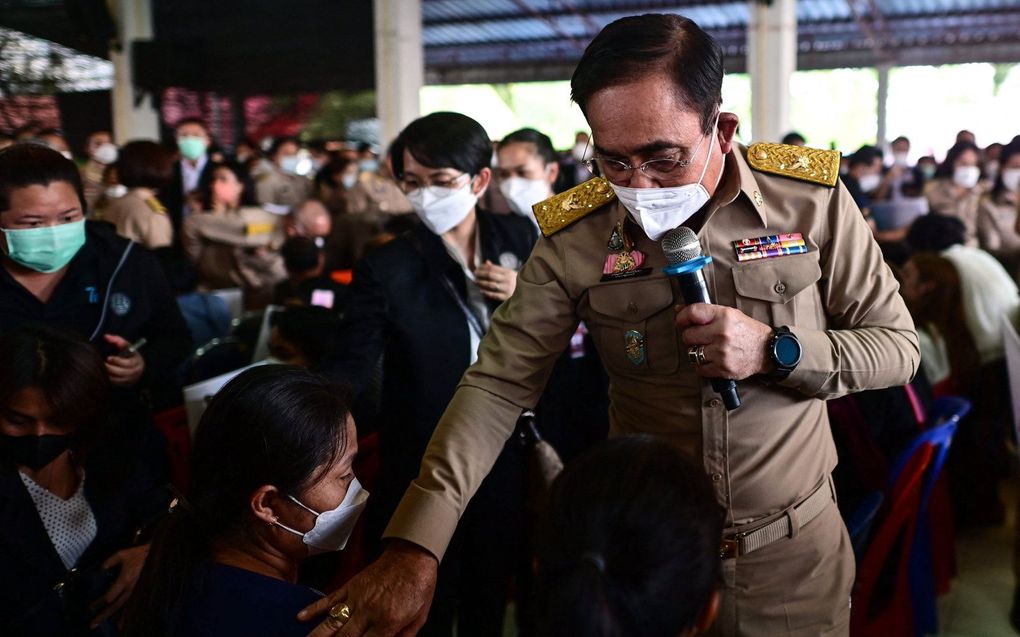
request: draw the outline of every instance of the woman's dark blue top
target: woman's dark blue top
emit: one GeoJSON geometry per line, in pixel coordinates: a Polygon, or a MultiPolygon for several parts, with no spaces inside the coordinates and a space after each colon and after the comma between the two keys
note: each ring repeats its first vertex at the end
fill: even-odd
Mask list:
{"type": "Polygon", "coordinates": [[[185,604],[175,634],[181,637],[275,637],[305,637],[319,621],[297,622],[296,615],[301,609],[322,598],[323,594],[313,589],[235,567],[209,562],[201,567],[185,598],[185,604]]]}

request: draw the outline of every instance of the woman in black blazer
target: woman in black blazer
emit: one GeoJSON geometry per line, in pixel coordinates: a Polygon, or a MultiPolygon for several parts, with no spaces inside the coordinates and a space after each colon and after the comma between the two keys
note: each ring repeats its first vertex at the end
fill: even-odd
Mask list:
{"type": "MultiPolygon", "coordinates": [[[[381,464],[373,499],[366,514],[366,536],[377,541],[402,495],[418,472],[427,444],[464,371],[475,360],[478,343],[488,327],[492,312],[514,292],[517,271],[526,259],[536,238],[533,225],[518,215],[496,215],[478,209],[477,201],[491,182],[492,145],[485,130],[472,119],[457,113],[436,113],[411,122],[391,146],[392,168],[422,224],[367,256],[356,266],[348,303],[336,346],[324,368],[364,391],[381,356],[383,369],[378,418],[381,464]]],[[[449,635],[456,615],[460,634],[500,635],[508,584],[516,567],[523,534],[523,452],[512,440],[469,506],[440,568],[439,583],[429,619],[421,635],[449,635]]]]}
{"type": "Polygon", "coordinates": [[[109,383],[102,358],[90,343],[54,328],[28,325],[0,336],[0,521],[0,634],[7,636],[45,636],[116,635],[114,616],[132,592],[149,548],[139,542],[141,532],[166,506],[166,492],[135,469],[141,458],[126,458],[104,439],[103,420],[108,407],[109,383]]]}

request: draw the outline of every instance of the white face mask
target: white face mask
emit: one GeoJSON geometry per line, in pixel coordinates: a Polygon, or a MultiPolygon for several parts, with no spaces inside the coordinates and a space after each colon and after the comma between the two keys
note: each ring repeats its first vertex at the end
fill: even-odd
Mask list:
{"type": "Polygon", "coordinates": [[[1009,192],[1017,193],[1020,189],[1020,168],[1007,168],[1002,171],[1001,178],[1004,186],[1009,192]]]}
{"type": "Polygon", "coordinates": [[[291,155],[282,157],[279,164],[282,171],[289,174],[297,174],[298,170],[298,166],[301,160],[299,156],[295,155],[291,155]]]}
{"type": "Polygon", "coordinates": [[[349,173],[342,175],[341,180],[342,184],[345,189],[349,189],[353,188],[358,181],[359,175],[355,173],[349,173]]]}
{"type": "Polygon", "coordinates": [[[908,153],[894,153],[894,165],[902,167],[908,166],[908,153]]]}
{"type": "Polygon", "coordinates": [[[544,179],[529,179],[521,177],[511,177],[501,181],[499,186],[501,192],[507,200],[514,213],[534,220],[532,206],[549,197],[551,193],[550,184],[544,179]]]}
{"type": "Polygon", "coordinates": [[[442,235],[462,222],[468,215],[477,203],[477,197],[471,190],[471,181],[460,188],[450,188],[434,186],[420,187],[407,195],[414,210],[425,225],[435,234],[442,235]]]}
{"type": "Polygon", "coordinates": [[[956,185],[969,189],[977,185],[980,178],[980,168],[976,166],[959,166],[954,169],[953,180],[956,185]]]}
{"type": "Polygon", "coordinates": [[[865,174],[859,180],[859,185],[862,191],[866,193],[869,193],[877,189],[881,182],[882,177],[878,174],[865,174]]]}
{"type": "Polygon", "coordinates": [[[312,530],[302,533],[275,520],[274,525],[301,537],[308,550],[309,555],[340,551],[344,549],[358,519],[368,500],[369,493],[362,488],[358,479],[354,478],[348,488],[347,494],[336,509],[320,512],[316,512],[291,495],[287,497],[297,505],[317,517],[312,530]]]}
{"type": "Polygon", "coordinates": [[[95,161],[101,164],[108,165],[113,164],[118,158],[118,147],[112,143],[106,142],[97,147],[92,156],[95,161]]]}
{"type": "Polygon", "coordinates": [[[105,190],[105,195],[109,198],[114,199],[122,197],[126,195],[128,190],[127,187],[121,184],[115,184],[108,186],[105,190]]]}
{"type": "MultiPolygon", "coordinates": [[[[610,183],[620,201],[627,209],[636,223],[640,226],[651,240],[657,241],[667,232],[680,226],[691,217],[707,203],[710,197],[702,182],[706,173],[714,144],[718,120],[713,128],[704,167],[697,182],[679,186],[655,188],[635,188],[620,186],[610,183]]],[[[697,156],[704,137],[692,156],[697,156]]]]}

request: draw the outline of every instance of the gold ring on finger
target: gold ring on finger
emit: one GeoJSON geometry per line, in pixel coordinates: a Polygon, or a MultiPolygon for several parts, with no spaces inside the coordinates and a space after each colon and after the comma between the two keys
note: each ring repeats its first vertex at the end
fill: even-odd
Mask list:
{"type": "Polygon", "coordinates": [[[349,621],[351,614],[351,610],[348,604],[344,603],[338,603],[330,608],[328,615],[331,620],[336,623],[337,626],[342,626],[349,621]]]}

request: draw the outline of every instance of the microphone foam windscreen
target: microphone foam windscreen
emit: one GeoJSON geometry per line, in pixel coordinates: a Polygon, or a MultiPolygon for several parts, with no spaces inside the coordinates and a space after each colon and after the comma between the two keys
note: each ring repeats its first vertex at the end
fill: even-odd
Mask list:
{"type": "Polygon", "coordinates": [[[675,265],[686,262],[701,256],[702,249],[696,233],[688,227],[682,226],[667,232],[661,241],[662,249],[668,265],[675,265]]]}

